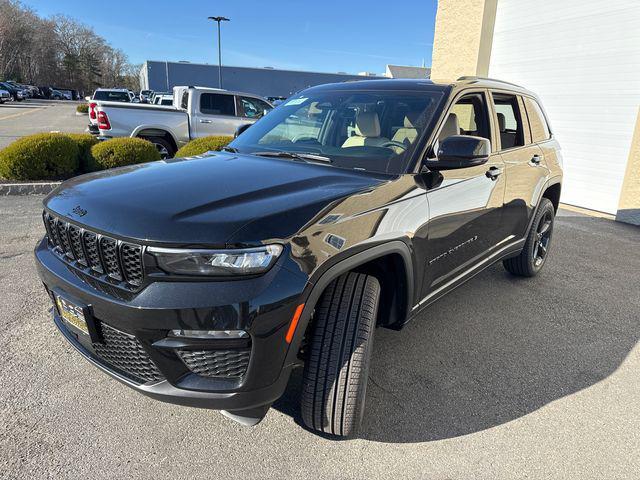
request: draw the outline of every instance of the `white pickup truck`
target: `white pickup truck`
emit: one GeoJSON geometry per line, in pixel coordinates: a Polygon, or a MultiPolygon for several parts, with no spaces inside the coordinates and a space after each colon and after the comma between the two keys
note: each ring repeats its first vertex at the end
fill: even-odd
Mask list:
{"type": "Polygon", "coordinates": [[[102,139],[117,137],[137,137],[144,138],[154,143],[164,158],[171,158],[180,147],[192,139],[212,135],[233,135],[238,127],[253,123],[272,109],[273,105],[266,100],[256,95],[204,87],[174,87],[174,101],[172,106],[115,102],[94,100],[90,101],[90,120],[89,131],[102,139]]]}

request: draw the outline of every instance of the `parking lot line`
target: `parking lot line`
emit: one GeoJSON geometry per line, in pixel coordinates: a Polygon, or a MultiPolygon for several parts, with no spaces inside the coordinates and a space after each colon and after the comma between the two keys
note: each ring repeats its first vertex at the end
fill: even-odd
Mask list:
{"type": "Polygon", "coordinates": [[[48,107],[37,107],[24,112],[17,113],[9,115],[2,117],[0,117],[0,120],[4,120],[21,116],[34,112],[47,108],[48,107]]]}

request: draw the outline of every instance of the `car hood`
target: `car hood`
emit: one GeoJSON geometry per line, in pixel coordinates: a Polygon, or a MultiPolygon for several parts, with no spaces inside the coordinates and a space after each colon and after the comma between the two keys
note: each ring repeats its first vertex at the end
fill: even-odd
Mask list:
{"type": "Polygon", "coordinates": [[[177,159],[131,166],[80,176],[65,182],[45,199],[45,207],[52,212],[99,232],[157,245],[223,247],[233,237],[233,245],[250,244],[266,240],[290,237],[327,206],[336,200],[360,191],[370,189],[385,181],[386,177],[321,165],[304,163],[286,159],[269,158],[220,152],[209,156],[185,160],[177,159]],[[240,232],[244,226],[251,224],[250,238],[243,238],[240,232]]]}

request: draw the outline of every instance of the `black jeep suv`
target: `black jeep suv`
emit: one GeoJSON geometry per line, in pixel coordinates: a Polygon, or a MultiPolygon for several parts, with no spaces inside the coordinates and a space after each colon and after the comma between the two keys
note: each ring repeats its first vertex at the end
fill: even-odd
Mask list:
{"type": "Polygon", "coordinates": [[[224,151],[193,158],[161,161],[90,174],[67,181],[44,200],[45,236],[35,249],[39,273],[54,304],[54,320],[62,335],[89,361],[128,386],[157,399],[179,404],[220,409],[228,416],[249,425],[260,421],[285,389],[292,369],[304,365],[301,416],[310,428],[336,435],[354,435],[362,416],[374,330],[377,326],[399,329],[432,302],[500,259],[509,272],[522,276],[537,275],[547,259],[562,176],[560,150],[537,97],[522,87],[494,80],[466,76],[449,85],[423,80],[373,80],[318,86],[295,95],[237,137],[224,151]]]}

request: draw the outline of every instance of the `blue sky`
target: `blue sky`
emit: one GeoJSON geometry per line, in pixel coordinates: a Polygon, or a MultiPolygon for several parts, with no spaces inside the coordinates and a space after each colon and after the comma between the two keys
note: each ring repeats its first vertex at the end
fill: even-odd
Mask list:
{"type": "Polygon", "coordinates": [[[22,0],[44,17],[59,13],[67,14],[92,27],[112,45],[123,50],[135,64],[150,60],[188,61],[202,63],[217,63],[217,47],[213,22],[207,20],[206,16],[225,16],[231,18],[231,23],[224,23],[222,29],[223,63],[228,65],[284,68],[316,71],[356,73],[362,71],[383,72],[387,63],[420,65],[424,59],[426,66],[430,65],[437,0],[406,0],[394,2],[351,0],[215,0],[166,0],[90,2],[86,0],[22,0]]]}

